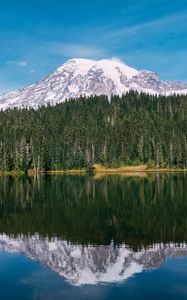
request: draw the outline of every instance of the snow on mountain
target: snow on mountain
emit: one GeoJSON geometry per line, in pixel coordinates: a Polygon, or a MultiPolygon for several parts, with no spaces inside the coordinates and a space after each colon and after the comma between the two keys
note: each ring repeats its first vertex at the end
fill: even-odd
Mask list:
{"type": "Polygon", "coordinates": [[[158,94],[169,95],[174,93],[179,94],[187,94],[187,83],[173,82],[162,82],[156,73],[148,71],[139,71],[128,66],[120,60],[114,58],[112,59],[93,60],[87,59],[72,59],[68,61],[56,70],[56,71],[40,81],[18,91],[7,93],[0,96],[0,109],[3,109],[17,107],[30,107],[37,108],[38,106],[47,105],[47,103],[56,104],[71,98],[77,98],[83,95],[89,96],[92,95],[107,95],[109,98],[112,95],[122,95],[130,90],[134,90],[151,94],[158,94]]]}
{"type": "Polygon", "coordinates": [[[166,244],[155,244],[149,247],[134,251],[124,244],[120,246],[117,246],[112,243],[110,245],[90,246],[92,245],[84,246],[70,243],[65,240],[58,239],[57,237],[51,239],[47,238],[43,238],[37,234],[30,236],[18,235],[20,236],[9,236],[5,234],[0,234],[0,251],[4,251],[21,254],[38,261],[65,278],[70,284],[78,286],[88,284],[92,284],[111,283],[123,281],[134,275],[143,271],[155,269],[160,267],[168,257],[175,256],[187,256],[187,244],[183,243],[179,244],[170,243],[166,244]]]}

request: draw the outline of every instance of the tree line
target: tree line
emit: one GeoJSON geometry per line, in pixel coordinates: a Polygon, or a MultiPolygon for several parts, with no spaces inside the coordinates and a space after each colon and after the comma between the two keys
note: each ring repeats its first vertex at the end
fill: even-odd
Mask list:
{"type": "Polygon", "coordinates": [[[17,170],[27,171],[31,169],[38,171],[59,170],[89,168],[97,163],[110,167],[118,167],[126,165],[135,165],[146,164],[151,167],[162,168],[187,168],[187,96],[181,95],[163,96],[149,95],[132,91],[121,97],[113,96],[110,100],[105,96],[81,97],[77,99],[72,99],[53,106],[40,107],[36,110],[31,108],[9,109],[5,111],[0,111],[0,170],[6,171],[17,170]]]}

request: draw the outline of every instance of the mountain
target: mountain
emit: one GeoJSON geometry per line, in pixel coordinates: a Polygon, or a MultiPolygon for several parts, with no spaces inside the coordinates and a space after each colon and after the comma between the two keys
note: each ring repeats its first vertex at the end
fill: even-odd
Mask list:
{"type": "Polygon", "coordinates": [[[61,240],[55,237],[50,240],[47,238],[43,238],[37,234],[30,236],[18,235],[17,237],[0,234],[0,251],[14,253],[20,253],[30,258],[38,261],[65,278],[71,284],[77,286],[88,284],[96,284],[118,282],[123,281],[136,274],[145,271],[160,268],[168,257],[176,257],[187,256],[187,244],[183,243],[179,244],[170,243],[166,244],[155,244],[147,248],[142,247],[139,251],[134,251],[124,244],[117,246],[112,243],[109,245],[100,245],[95,247],[91,245],[85,246],[71,243],[65,240],[61,240]]]}
{"type": "Polygon", "coordinates": [[[130,90],[134,90],[151,94],[158,94],[169,95],[174,93],[179,94],[187,94],[187,83],[175,82],[162,82],[156,73],[148,71],[139,71],[128,66],[120,60],[114,58],[112,59],[93,60],[85,59],[72,59],[68,61],[47,77],[33,84],[18,91],[7,93],[0,96],[0,109],[3,109],[17,107],[30,107],[37,108],[38,106],[47,105],[48,102],[53,105],[57,103],[62,102],[70,98],[77,98],[83,95],[89,96],[94,95],[107,95],[109,98],[112,95],[122,95],[130,90]]]}

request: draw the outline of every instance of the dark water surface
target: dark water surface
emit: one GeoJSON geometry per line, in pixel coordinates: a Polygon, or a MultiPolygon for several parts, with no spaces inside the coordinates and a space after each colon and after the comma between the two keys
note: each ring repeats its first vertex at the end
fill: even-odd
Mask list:
{"type": "Polygon", "coordinates": [[[68,175],[60,176],[18,177],[0,177],[0,287],[1,293],[0,299],[88,299],[187,299],[187,174],[141,174],[134,176],[98,176],[93,177],[68,175]]]}

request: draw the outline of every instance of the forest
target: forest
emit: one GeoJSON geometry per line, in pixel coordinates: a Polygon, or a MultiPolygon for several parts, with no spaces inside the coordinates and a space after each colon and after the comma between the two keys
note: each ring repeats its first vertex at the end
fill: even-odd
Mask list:
{"type": "Polygon", "coordinates": [[[105,96],[82,97],[78,99],[72,99],[53,106],[40,107],[36,110],[29,108],[17,108],[0,111],[0,171],[21,170],[25,172],[32,170],[36,172],[54,170],[91,169],[95,163],[110,167],[133,166],[144,164],[152,168],[187,168],[187,96],[182,95],[164,96],[148,95],[131,91],[121,97],[115,95],[109,99],[105,96]]]}

